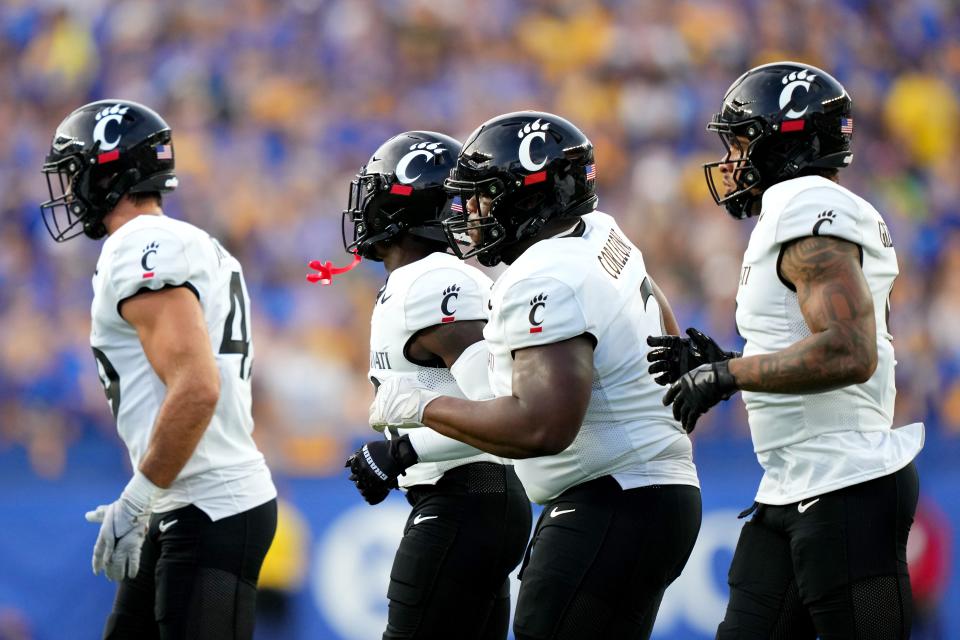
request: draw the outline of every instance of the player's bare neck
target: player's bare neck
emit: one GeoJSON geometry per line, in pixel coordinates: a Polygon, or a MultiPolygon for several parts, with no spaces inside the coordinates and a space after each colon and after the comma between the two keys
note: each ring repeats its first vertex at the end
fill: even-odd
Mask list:
{"type": "Polygon", "coordinates": [[[379,254],[383,261],[385,269],[389,274],[396,269],[422,259],[434,252],[434,249],[408,236],[401,236],[398,240],[387,245],[378,247],[379,254]]]}
{"type": "Polygon", "coordinates": [[[103,222],[107,229],[108,236],[112,234],[129,221],[141,215],[163,215],[162,209],[158,203],[154,202],[146,202],[136,203],[124,196],[114,209],[104,217],[103,222]]]}

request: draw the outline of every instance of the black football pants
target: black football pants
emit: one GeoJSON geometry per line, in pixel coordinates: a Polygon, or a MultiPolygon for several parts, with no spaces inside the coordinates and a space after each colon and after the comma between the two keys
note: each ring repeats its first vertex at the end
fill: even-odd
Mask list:
{"type": "Polygon", "coordinates": [[[919,482],[913,463],[895,473],[795,503],[781,506],[760,505],[752,519],[744,525],[728,575],[730,594],[726,615],[717,632],[718,640],[888,640],[908,639],[910,635],[912,603],[906,556],[907,539],[917,505],[919,482]]]}
{"type": "Polygon", "coordinates": [[[406,494],[412,508],[393,564],[388,591],[389,611],[384,640],[410,639],[425,640],[504,640],[508,634],[510,609],[509,574],[521,561],[531,527],[531,507],[523,488],[511,465],[481,462],[464,465],[446,472],[437,484],[411,487],[406,494]]]}
{"type": "Polygon", "coordinates": [[[659,485],[623,490],[613,478],[606,476],[573,487],[545,505],[530,545],[529,558],[521,572],[521,585],[514,625],[516,640],[632,640],[649,638],[664,591],[680,574],[694,546],[701,523],[701,496],[698,488],[686,485],[659,485]]]}
{"type": "Polygon", "coordinates": [[[275,533],[277,518],[276,499],[249,510],[214,522],[200,508],[190,505],[170,512],[152,514],[137,577],[123,579],[118,589],[113,610],[108,619],[104,633],[105,640],[248,640],[253,637],[256,587],[261,565],[275,533]]]}

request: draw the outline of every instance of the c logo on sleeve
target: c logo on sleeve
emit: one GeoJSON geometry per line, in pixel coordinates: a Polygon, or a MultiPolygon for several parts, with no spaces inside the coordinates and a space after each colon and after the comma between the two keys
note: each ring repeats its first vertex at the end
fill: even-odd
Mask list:
{"type": "Polygon", "coordinates": [[[531,307],[528,318],[531,326],[528,333],[540,333],[543,329],[543,313],[538,313],[544,311],[548,295],[540,293],[530,301],[531,307]]]}
{"type": "Polygon", "coordinates": [[[830,224],[832,225],[837,216],[832,210],[826,210],[817,215],[817,220],[814,225],[812,231],[812,236],[819,236],[820,228],[825,224],[830,224]]]}
{"type": "Polygon", "coordinates": [[[154,271],[154,266],[150,264],[151,258],[156,256],[158,249],[158,243],[155,241],[149,244],[143,249],[143,253],[141,259],[141,266],[144,272],[142,276],[143,279],[153,278],[155,274],[154,271]]]}
{"type": "Polygon", "coordinates": [[[441,319],[442,323],[454,322],[455,318],[456,308],[450,306],[457,300],[461,287],[455,284],[453,284],[444,289],[440,308],[443,315],[441,319]]]}

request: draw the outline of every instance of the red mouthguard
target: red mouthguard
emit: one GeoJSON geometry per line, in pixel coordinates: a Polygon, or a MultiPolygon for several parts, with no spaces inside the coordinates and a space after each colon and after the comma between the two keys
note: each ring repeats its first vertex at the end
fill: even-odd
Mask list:
{"type": "Polygon", "coordinates": [[[357,266],[362,260],[359,254],[354,253],[354,258],[351,263],[342,267],[334,267],[330,261],[322,263],[318,260],[314,260],[308,263],[309,268],[319,273],[308,273],[306,276],[307,281],[311,283],[319,283],[323,285],[328,285],[332,284],[333,276],[347,272],[357,266]]]}

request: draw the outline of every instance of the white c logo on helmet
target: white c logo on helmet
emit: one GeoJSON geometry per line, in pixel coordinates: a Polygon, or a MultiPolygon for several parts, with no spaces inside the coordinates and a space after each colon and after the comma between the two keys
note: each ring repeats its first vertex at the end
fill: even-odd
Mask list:
{"type": "Polygon", "coordinates": [[[532,159],[530,154],[531,150],[531,145],[534,139],[538,139],[542,142],[545,141],[546,136],[545,132],[549,126],[549,122],[541,124],[539,118],[535,122],[526,124],[517,134],[521,139],[519,150],[519,160],[524,169],[533,172],[540,170],[547,162],[546,156],[540,163],[535,163],[532,159]]]}
{"type": "Polygon", "coordinates": [[[111,141],[106,140],[106,132],[108,124],[112,122],[118,123],[122,121],[123,115],[128,111],[129,107],[118,104],[111,107],[106,107],[95,115],[96,122],[92,135],[94,141],[100,143],[98,149],[100,152],[109,151],[115,148],[119,145],[121,138],[119,131],[115,139],[111,141]]]}
{"type": "MultiPolygon", "coordinates": [[[[787,105],[792,101],[795,90],[801,86],[807,92],[816,76],[804,69],[798,71],[794,71],[783,77],[781,82],[785,85],[779,97],[779,105],[781,109],[787,105]]],[[[806,105],[804,108],[799,111],[792,109],[785,113],[783,117],[790,118],[801,118],[808,108],[806,105]]]]}
{"type": "Polygon", "coordinates": [[[410,146],[411,151],[402,157],[398,163],[395,171],[398,181],[403,184],[409,184],[413,182],[422,175],[422,172],[412,176],[407,175],[407,171],[410,164],[416,157],[422,157],[428,160],[444,152],[441,141],[432,143],[422,142],[410,146]]]}

